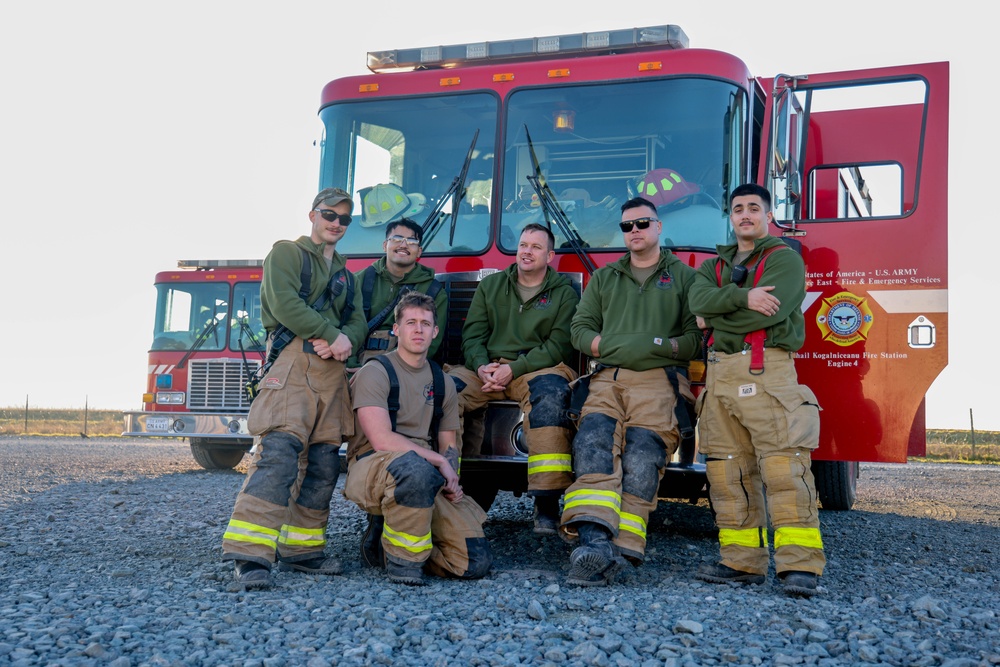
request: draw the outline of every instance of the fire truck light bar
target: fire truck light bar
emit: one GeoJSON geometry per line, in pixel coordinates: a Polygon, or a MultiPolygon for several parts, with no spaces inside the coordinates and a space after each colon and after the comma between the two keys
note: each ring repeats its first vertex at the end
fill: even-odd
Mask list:
{"type": "Polygon", "coordinates": [[[407,71],[418,69],[449,68],[482,62],[498,63],[542,57],[551,58],[631,52],[656,48],[680,49],[689,47],[688,37],[680,27],[675,25],[657,26],[578,34],[418,48],[369,52],[367,66],[372,72],[407,71]]]}
{"type": "Polygon", "coordinates": [[[178,260],[178,268],[199,269],[210,269],[228,267],[262,267],[264,260],[256,259],[245,259],[243,260],[178,260]]]}

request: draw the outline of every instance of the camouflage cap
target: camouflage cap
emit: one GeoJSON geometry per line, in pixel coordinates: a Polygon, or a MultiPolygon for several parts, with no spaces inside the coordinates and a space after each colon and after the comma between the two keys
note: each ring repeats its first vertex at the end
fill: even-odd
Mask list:
{"type": "Polygon", "coordinates": [[[313,210],[323,203],[330,207],[345,201],[351,205],[351,210],[353,210],[353,201],[351,195],[341,188],[326,188],[319,192],[315,198],[312,205],[313,210]]]}

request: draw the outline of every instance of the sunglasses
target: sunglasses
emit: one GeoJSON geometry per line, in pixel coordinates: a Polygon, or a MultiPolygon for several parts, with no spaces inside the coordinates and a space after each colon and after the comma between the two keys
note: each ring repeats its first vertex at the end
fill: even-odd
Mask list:
{"type": "Polygon", "coordinates": [[[417,237],[405,237],[401,235],[393,235],[386,238],[386,240],[394,244],[405,244],[411,247],[415,247],[419,245],[420,241],[417,237]]]}
{"type": "Polygon", "coordinates": [[[352,216],[349,214],[340,214],[335,211],[327,209],[313,209],[321,215],[323,219],[329,222],[336,222],[345,227],[351,224],[352,220],[352,216]]]}
{"type": "Polygon", "coordinates": [[[646,217],[647,218],[640,218],[630,221],[624,222],[620,222],[619,226],[622,232],[625,233],[632,232],[633,226],[641,230],[645,230],[649,227],[651,223],[659,221],[657,220],[659,219],[646,217]]]}

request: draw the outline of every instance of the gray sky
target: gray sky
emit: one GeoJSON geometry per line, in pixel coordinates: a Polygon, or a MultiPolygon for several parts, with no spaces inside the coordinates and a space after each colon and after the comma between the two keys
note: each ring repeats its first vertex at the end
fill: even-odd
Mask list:
{"type": "Polygon", "coordinates": [[[318,182],[318,101],[323,84],[335,78],[365,73],[366,51],[675,23],[687,31],[692,47],[725,50],[743,59],[755,75],[797,74],[938,61],[951,62],[950,211],[950,365],[931,388],[927,400],[928,427],[967,428],[972,407],[978,429],[1000,430],[995,378],[1000,377],[1000,357],[989,350],[1000,320],[993,303],[975,297],[995,287],[992,256],[965,257],[961,250],[985,247],[988,213],[973,209],[973,194],[993,192],[985,160],[997,154],[996,129],[982,127],[984,103],[995,85],[986,77],[988,32],[1000,12],[995,9],[927,13],[902,0],[867,3],[842,11],[821,3],[745,2],[628,4],[597,11],[570,4],[515,0],[460,11],[455,1],[381,2],[374,16],[365,16],[364,3],[302,1],[285,3],[180,0],[169,4],[98,0],[6,3],[0,9],[0,57],[4,63],[0,92],[0,318],[0,347],[5,357],[0,406],[64,407],[141,409],[154,303],[153,274],[176,267],[178,258],[262,258],[275,239],[295,237],[309,229],[306,213],[318,182]]]}

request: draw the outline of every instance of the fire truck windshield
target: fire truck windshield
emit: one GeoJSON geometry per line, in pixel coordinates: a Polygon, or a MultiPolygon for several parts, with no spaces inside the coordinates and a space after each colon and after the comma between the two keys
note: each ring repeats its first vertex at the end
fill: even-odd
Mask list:
{"type": "MultiPolygon", "coordinates": [[[[664,224],[663,241],[666,246],[714,251],[715,245],[733,240],[726,214],[727,187],[747,181],[749,119],[746,92],[730,82],[705,78],[677,77],[669,78],[522,87],[503,99],[486,92],[335,102],[320,111],[325,131],[321,162],[321,186],[346,186],[354,194],[354,226],[337,247],[346,256],[380,256],[387,223],[405,216],[423,225],[437,208],[449,218],[424,250],[424,254],[473,255],[486,251],[498,229],[497,245],[513,253],[520,229],[530,222],[546,223],[552,209],[561,209],[586,247],[616,250],[623,247],[618,223],[621,203],[640,194],[655,203],[664,224]],[[502,121],[504,138],[501,182],[495,181],[497,123],[502,121]],[[465,198],[449,197],[449,187],[464,174],[465,198]],[[552,192],[545,207],[536,190],[540,181],[552,192]]],[[[562,227],[549,220],[561,252],[573,252],[562,227]]]]}
{"type": "MultiPolygon", "coordinates": [[[[739,169],[745,150],[746,96],[731,84],[707,79],[672,79],[522,89],[511,94],[506,110],[500,246],[514,251],[520,229],[529,222],[545,223],[545,211],[532,178],[538,172],[585,243],[592,248],[622,248],[622,236],[618,228],[621,203],[639,194],[656,204],[664,224],[663,243],[668,246],[713,249],[716,244],[730,242],[731,232],[725,211],[728,184],[744,182],[739,169]]],[[[553,223],[558,247],[569,248],[567,236],[553,223]]]]}
{"type": "Polygon", "coordinates": [[[151,350],[185,350],[221,351],[228,346],[232,350],[240,350],[240,343],[245,351],[260,351],[265,344],[264,332],[260,317],[259,282],[244,282],[231,285],[225,282],[194,282],[158,284],[155,324],[151,350]],[[231,301],[235,307],[230,311],[231,301]],[[230,288],[233,298],[230,302],[230,288]]]}
{"type": "MultiPolygon", "coordinates": [[[[490,208],[493,189],[494,139],[497,132],[498,98],[490,93],[478,93],[332,104],[319,113],[325,129],[321,162],[321,184],[348,187],[354,196],[354,225],[338,246],[338,252],[350,255],[380,255],[387,223],[405,216],[423,225],[465,166],[472,137],[479,133],[465,177],[465,196],[458,202],[453,234],[450,222],[423,251],[427,253],[476,254],[488,247],[490,236],[490,208]]],[[[453,201],[445,201],[444,213],[451,215],[453,201]]]]}

